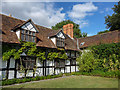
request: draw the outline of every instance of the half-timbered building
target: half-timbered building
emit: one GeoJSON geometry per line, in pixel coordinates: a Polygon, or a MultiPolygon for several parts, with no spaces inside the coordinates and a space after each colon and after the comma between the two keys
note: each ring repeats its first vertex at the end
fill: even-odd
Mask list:
{"type": "Polygon", "coordinates": [[[62,30],[53,30],[36,24],[30,19],[26,21],[14,18],[15,17],[8,16],[1,14],[0,15],[2,23],[0,27],[1,31],[2,39],[1,37],[2,46],[7,45],[8,45],[11,47],[16,47],[20,45],[21,44],[20,41],[27,42],[32,42],[36,43],[36,47],[40,47],[41,48],[45,51],[46,55],[51,50],[57,50],[57,48],[61,48],[64,49],[68,57],[67,60],[57,59],[51,61],[47,60],[47,58],[42,62],[41,63],[39,59],[34,56],[30,56],[26,55],[27,54],[23,52],[20,56],[20,59],[16,60],[12,57],[11,56],[9,60],[0,60],[0,79],[9,79],[26,77],[43,76],[62,73],[67,73],[76,72],[78,71],[78,67],[76,61],[76,57],[79,56],[79,51],[80,51],[77,43],[77,39],[73,37],[73,24],[68,24],[64,26],[62,30]],[[25,70],[20,71],[19,66],[20,62],[22,62],[22,64],[25,69],[25,70]],[[37,67],[34,74],[34,71],[34,66],[38,66],[37,67]]]}

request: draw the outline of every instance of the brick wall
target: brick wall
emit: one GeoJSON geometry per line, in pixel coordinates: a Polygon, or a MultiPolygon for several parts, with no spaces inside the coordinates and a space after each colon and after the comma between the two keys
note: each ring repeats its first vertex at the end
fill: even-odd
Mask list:
{"type": "Polygon", "coordinates": [[[64,25],[63,28],[63,32],[72,38],[73,38],[73,24],[66,24],[68,25],[64,25]]]}

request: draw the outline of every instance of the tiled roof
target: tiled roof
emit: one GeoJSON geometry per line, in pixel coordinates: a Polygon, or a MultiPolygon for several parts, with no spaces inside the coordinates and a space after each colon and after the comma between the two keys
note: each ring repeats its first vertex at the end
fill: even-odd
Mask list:
{"type": "Polygon", "coordinates": [[[54,36],[60,31],[62,30],[53,30],[52,32],[48,33],[48,37],[54,36]]]}
{"type": "Polygon", "coordinates": [[[79,38],[79,47],[82,48],[91,46],[95,45],[104,44],[112,43],[116,43],[120,42],[120,31],[118,30],[114,30],[116,31],[113,31],[101,34],[88,37],[83,38],[79,38]],[[82,43],[84,42],[84,43],[82,46],[81,43],[82,43]]]}
{"type": "MultiPolygon", "coordinates": [[[[25,23],[25,21],[11,17],[1,14],[0,13],[0,17],[3,17],[1,18],[0,19],[2,19],[2,27],[0,25],[0,28],[2,28],[2,32],[3,32],[2,35],[2,42],[13,43],[20,43],[17,36],[15,32],[12,32],[10,31],[20,26],[24,23],[25,23]]],[[[37,41],[36,45],[41,47],[56,48],[57,48],[54,44],[48,37],[56,34],[59,30],[54,30],[38,25],[34,24],[38,30],[40,32],[36,34],[37,40],[37,41]]],[[[77,47],[76,42],[77,41],[73,40],[66,35],[67,39],[66,37],[65,44],[65,49],[74,50],[78,50],[77,47]]]]}

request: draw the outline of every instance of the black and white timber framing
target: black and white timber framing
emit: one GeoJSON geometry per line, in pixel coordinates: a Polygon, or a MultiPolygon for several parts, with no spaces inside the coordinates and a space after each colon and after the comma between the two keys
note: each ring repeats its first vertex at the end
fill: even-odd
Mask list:
{"type": "MultiPolygon", "coordinates": [[[[44,76],[48,75],[52,75],[62,73],[68,73],[80,71],[78,69],[77,61],[76,63],[76,58],[78,54],[78,52],[76,51],[67,50],[66,52],[68,56],[68,58],[69,59],[65,60],[56,59],[52,61],[47,60],[47,59],[42,62],[39,62],[41,61],[37,59],[39,58],[33,57],[35,59],[33,61],[35,62],[34,65],[35,68],[31,68],[22,70],[19,70],[21,69],[17,66],[20,65],[20,59],[23,57],[31,57],[33,56],[21,56],[21,58],[17,60],[13,60],[15,59],[12,57],[8,60],[7,61],[3,61],[1,60],[0,62],[2,62],[0,66],[0,70],[1,76],[0,80],[7,79],[19,78],[26,77],[44,76]],[[56,66],[55,63],[56,62],[58,61],[62,61],[65,63],[61,63],[64,65],[62,66],[56,66]]],[[[44,49],[46,50],[46,54],[47,56],[48,49],[44,49]]]]}

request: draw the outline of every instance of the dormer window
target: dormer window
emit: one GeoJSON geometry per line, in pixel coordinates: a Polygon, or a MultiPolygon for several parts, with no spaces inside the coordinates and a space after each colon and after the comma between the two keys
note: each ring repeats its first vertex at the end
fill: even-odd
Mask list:
{"type": "Polygon", "coordinates": [[[62,30],[57,30],[59,31],[53,31],[53,32],[49,34],[49,37],[52,41],[57,47],[62,48],[65,46],[65,35],[62,30]]]}
{"type": "Polygon", "coordinates": [[[24,41],[35,42],[36,40],[35,32],[23,29],[21,31],[21,40],[24,41]]]}
{"type": "Polygon", "coordinates": [[[32,22],[33,21],[30,21],[26,23],[21,26],[20,31],[20,38],[22,41],[35,42],[36,42],[36,34],[37,30],[32,22]]]}
{"type": "Polygon", "coordinates": [[[65,45],[64,40],[65,42],[64,38],[57,37],[59,38],[56,39],[56,43],[57,47],[64,47],[65,45]]]}

